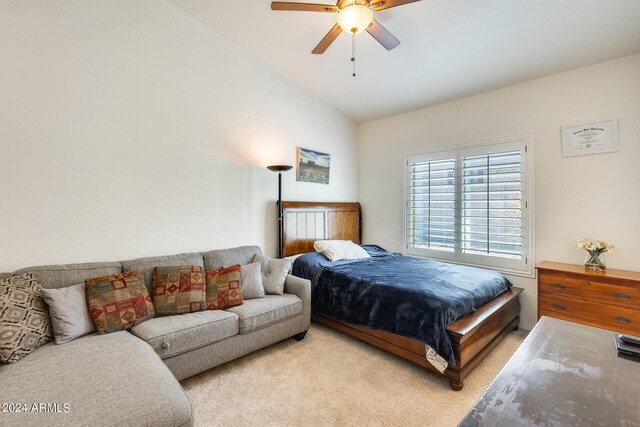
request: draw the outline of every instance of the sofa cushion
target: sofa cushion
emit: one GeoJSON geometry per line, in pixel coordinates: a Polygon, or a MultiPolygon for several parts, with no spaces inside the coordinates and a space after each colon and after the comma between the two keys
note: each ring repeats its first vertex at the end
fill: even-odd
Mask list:
{"type": "Polygon", "coordinates": [[[87,305],[98,334],[104,334],[128,329],[154,316],[155,312],[150,296],[143,283],[143,272],[129,272],[116,275],[89,279],[85,280],[86,288],[87,305]]]}
{"type": "Polygon", "coordinates": [[[15,275],[26,272],[32,272],[43,288],[61,288],[75,285],[79,283],[83,283],[88,278],[119,274],[123,271],[120,263],[104,262],[99,263],[67,264],[29,267],[21,269],[14,272],[15,275]]]}
{"type": "Polygon", "coordinates": [[[261,255],[262,253],[258,246],[244,246],[230,249],[214,250],[202,253],[202,256],[204,260],[204,266],[206,271],[214,270],[219,268],[232,266],[237,264],[244,265],[252,263],[255,255],[257,254],[261,255]]]}
{"type": "Polygon", "coordinates": [[[161,358],[170,357],[217,342],[237,334],[239,329],[238,315],[221,310],[210,310],[180,315],[155,318],[134,327],[131,332],[149,344],[161,358]]]}
{"type": "Polygon", "coordinates": [[[64,345],[46,344],[17,363],[0,366],[0,385],[3,401],[28,403],[30,410],[32,404],[38,402],[57,404],[60,412],[1,413],[0,425],[101,426],[187,426],[192,424],[193,418],[191,404],[178,382],[166,366],[147,344],[127,332],[118,332],[107,335],[87,335],[64,345]],[[65,413],[64,404],[69,404],[65,413]]]}
{"type": "Polygon", "coordinates": [[[243,296],[240,288],[241,272],[241,265],[235,265],[230,267],[218,269],[206,272],[206,310],[218,310],[232,307],[243,304],[243,296]]]}
{"type": "Polygon", "coordinates": [[[184,265],[186,266],[164,267],[160,266],[153,269],[153,301],[157,316],[175,315],[201,311],[205,309],[206,303],[206,287],[203,266],[192,265],[184,265]]]}
{"type": "Polygon", "coordinates": [[[129,260],[121,262],[124,273],[125,272],[141,271],[145,274],[145,278],[144,282],[149,293],[152,294],[152,276],[153,268],[159,266],[170,266],[193,265],[204,267],[202,255],[198,253],[186,253],[176,255],[166,256],[148,257],[129,260]]]}
{"type": "Polygon", "coordinates": [[[248,334],[252,332],[269,326],[295,316],[301,314],[303,308],[301,299],[294,295],[287,294],[281,295],[268,295],[263,298],[249,300],[245,301],[243,305],[227,309],[226,311],[236,314],[239,319],[239,334],[248,334]]]}
{"type": "Polygon", "coordinates": [[[7,363],[16,362],[42,345],[54,338],[48,310],[41,293],[41,286],[31,273],[23,273],[23,274],[0,280],[0,362],[7,363]]]}

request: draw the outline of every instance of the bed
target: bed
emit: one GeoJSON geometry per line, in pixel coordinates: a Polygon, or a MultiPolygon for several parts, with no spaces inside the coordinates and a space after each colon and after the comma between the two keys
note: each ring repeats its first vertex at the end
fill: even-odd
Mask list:
{"type": "MultiPolygon", "coordinates": [[[[312,254],[314,241],[323,239],[346,240],[361,244],[361,209],[359,203],[283,202],[283,221],[282,228],[283,256],[302,255],[294,262],[294,274],[312,280],[312,320],[338,330],[446,377],[453,390],[461,390],[468,375],[507,334],[518,327],[520,310],[519,295],[522,289],[513,287],[499,274],[485,270],[447,264],[389,253],[376,246],[364,246],[372,259],[332,263],[322,260],[322,254],[312,254]],[[466,277],[484,283],[476,289],[459,280],[454,286],[459,290],[451,293],[444,287],[443,295],[433,294],[417,297],[411,283],[412,276],[400,274],[402,267],[416,264],[429,276],[432,270],[450,276],[466,277]],[[385,313],[381,308],[390,307],[381,296],[393,292],[394,303],[411,305],[422,298],[424,304],[449,298],[455,302],[430,317],[417,316],[394,319],[396,307],[391,308],[392,313],[385,313]],[[383,265],[393,266],[398,274],[394,281],[389,280],[390,273],[385,274],[383,265]],[[357,299],[347,291],[356,288],[360,302],[349,305],[345,302],[357,299]],[[362,286],[381,283],[386,286],[362,286]],[[390,319],[397,323],[389,324],[390,319]]],[[[418,305],[409,310],[424,315],[418,305]]]]}

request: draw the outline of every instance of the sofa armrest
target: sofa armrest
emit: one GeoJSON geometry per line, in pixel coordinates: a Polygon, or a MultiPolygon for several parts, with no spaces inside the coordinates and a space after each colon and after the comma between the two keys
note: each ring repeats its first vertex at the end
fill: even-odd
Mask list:
{"type": "Polygon", "coordinates": [[[305,320],[306,327],[304,330],[308,329],[310,324],[311,310],[311,281],[291,275],[286,276],[284,292],[298,296],[302,300],[303,306],[303,310],[302,314],[305,320]]]}
{"type": "Polygon", "coordinates": [[[311,295],[311,283],[309,280],[301,278],[291,275],[287,275],[285,282],[284,293],[294,294],[304,301],[306,300],[310,301],[311,295]]]}

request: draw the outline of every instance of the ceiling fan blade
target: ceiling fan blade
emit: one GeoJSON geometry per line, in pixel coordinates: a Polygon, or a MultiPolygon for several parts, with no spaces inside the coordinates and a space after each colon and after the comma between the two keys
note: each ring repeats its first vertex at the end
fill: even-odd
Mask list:
{"type": "Polygon", "coordinates": [[[323,54],[327,49],[335,40],[339,36],[342,31],[341,27],[337,23],[326,35],[311,53],[316,54],[323,54]]]}
{"type": "Polygon", "coordinates": [[[391,50],[398,46],[401,42],[390,32],[377,21],[374,19],[371,24],[366,31],[370,34],[384,47],[388,50],[391,50]]]}
{"type": "Polygon", "coordinates": [[[422,0],[381,0],[379,1],[374,1],[370,4],[372,8],[377,11],[386,9],[403,5],[419,1],[422,0]]]}
{"type": "Polygon", "coordinates": [[[282,2],[272,2],[271,7],[272,10],[283,11],[297,11],[320,12],[325,12],[332,13],[337,12],[337,7],[334,5],[314,4],[304,3],[282,2]]]}

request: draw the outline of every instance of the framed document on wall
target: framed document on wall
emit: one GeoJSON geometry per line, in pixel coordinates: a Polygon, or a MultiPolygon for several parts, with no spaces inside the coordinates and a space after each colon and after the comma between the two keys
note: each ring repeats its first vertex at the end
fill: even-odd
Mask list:
{"type": "Polygon", "coordinates": [[[605,119],[603,120],[580,124],[570,125],[562,127],[562,151],[564,157],[593,154],[597,154],[618,151],[617,130],[617,119],[605,119]]]}

